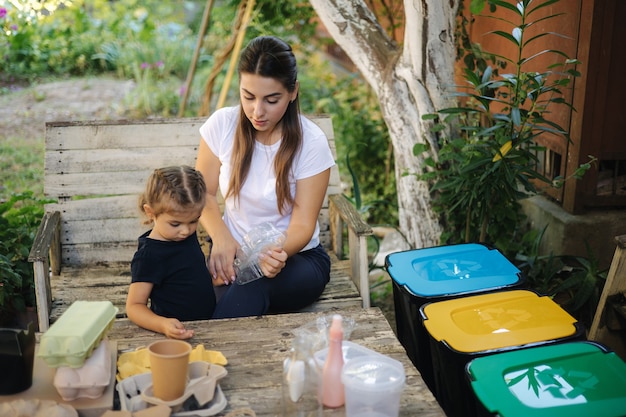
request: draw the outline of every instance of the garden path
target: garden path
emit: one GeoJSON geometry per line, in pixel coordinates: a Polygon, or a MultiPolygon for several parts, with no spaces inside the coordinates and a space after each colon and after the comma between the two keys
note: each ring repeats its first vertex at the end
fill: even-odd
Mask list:
{"type": "Polygon", "coordinates": [[[111,78],[77,78],[34,85],[26,88],[10,87],[11,92],[0,96],[0,140],[15,138],[30,142],[34,145],[43,144],[46,121],[103,119],[109,119],[121,117],[123,99],[133,87],[133,81],[116,80],[111,78]]]}

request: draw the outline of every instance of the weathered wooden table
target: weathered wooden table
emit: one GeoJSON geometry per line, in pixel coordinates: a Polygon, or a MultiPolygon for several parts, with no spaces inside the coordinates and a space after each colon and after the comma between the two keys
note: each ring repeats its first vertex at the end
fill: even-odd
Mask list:
{"type": "MultiPolygon", "coordinates": [[[[228,360],[228,374],[220,383],[229,404],[220,416],[240,408],[250,408],[259,416],[280,416],[282,361],[287,355],[293,336],[292,330],[315,319],[323,313],[303,313],[272,315],[258,317],[190,322],[186,325],[195,330],[195,336],[189,340],[193,347],[203,343],[206,349],[221,351],[228,360]]],[[[446,416],[409,359],[379,308],[335,310],[344,317],[353,317],[357,324],[349,340],[400,361],[404,364],[406,376],[406,387],[402,394],[400,416],[407,417],[446,416]]],[[[119,353],[144,346],[164,336],[139,328],[126,319],[116,321],[108,336],[117,343],[119,353]]],[[[345,416],[345,408],[325,409],[324,416],[345,416]]]]}

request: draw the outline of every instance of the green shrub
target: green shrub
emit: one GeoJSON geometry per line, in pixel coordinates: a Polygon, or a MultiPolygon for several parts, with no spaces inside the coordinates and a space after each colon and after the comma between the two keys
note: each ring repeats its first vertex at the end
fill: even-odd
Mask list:
{"type": "Polygon", "coordinates": [[[313,61],[316,57],[311,57],[305,64],[307,73],[300,80],[300,97],[304,113],[324,113],[332,115],[336,142],[338,163],[341,175],[346,185],[346,194],[351,199],[366,221],[372,224],[397,224],[397,202],[393,151],[389,134],[379,106],[378,99],[368,84],[358,74],[337,75],[325,64],[313,61]]]}
{"type": "MultiPolygon", "coordinates": [[[[540,136],[551,136],[566,142],[570,141],[569,132],[549,119],[559,106],[571,106],[564,100],[563,91],[578,74],[576,66],[580,61],[568,58],[564,52],[550,49],[530,54],[528,50],[542,40],[544,36],[556,36],[552,33],[532,34],[531,30],[536,22],[556,18],[557,14],[542,16],[538,12],[546,9],[558,0],[531,1],[489,0],[490,4],[512,11],[515,19],[511,21],[491,15],[485,16],[510,25],[510,31],[494,31],[487,34],[501,38],[511,49],[511,56],[499,56],[495,67],[485,65],[486,59],[478,60],[483,64],[464,68],[465,86],[459,88],[459,106],[439,110],[438,115],[443,125],[436,126],[442,137],[438,163],[431,161],[434,170],[423,177],[434,180],[434,207],[443,215],[446,233],[442,238],[442,242],[450,243],[476,241],[506,244],[512,237],[523,218],[518,201],[537,192],[537,183],[560,186],[563,179],[543,177],[536,168],[540,164],[537,155],[546,149],[537,145],[536,139],[540,136]],[[529,69],[535,59],[545,55],[553,55],[554,63],[540,72],[529,69]]],[[[473,62],[465,56],[464,63],[473,62]]],[[[424,150],[418,147],[415,153],[420,153],[424,150]]],[[[581,167],[583,174],[588,165],[581,167]]]]}
{"type": "MultiPolygon", "coordinates": [[[[540,49],[543,37],[559,35],[552,32],[533,32],[535,24],[557,17],[551,6],[560,0],[478,0],[472,3],[472,12],[478,12],[489,3],[491,13],[498,8],[506,9],[511,20],[491,14],[483,16],[507,25],[507,29],[488,32],[510,47],[508,56],[485,53],[479,46],[460,42],[464,85],[458,88],[458,106],[439,110],[437,115],[425,116],[440,121],[435,127],[441,142],[438,162],[429,161],[432,171],[423,175],[424,179],[433,180],[434,208],[441,214],[444,231],[440,241],[446,244],[465,242],[487,242],[495,246],[516,263],[527,279],[527,285],[534,290],[552,297],[569,312],[587,324],[594,311],[607,273],[598,269],[598,263],[588,248],[588,258],[562,255],[539,256],[539,245],[544,232],[526,231],[519,200],[541,192],[541,187],[562,186],[564,178],[546,178],[537,169],[541,164],[538,157],[546,148],[538,145],[538,137],[549,137],[566,143],[570,141],[569,132],[550,119],[560,106],[571,107],[562,94],[579,74],[576,67],[580,62],[567,56],[564,52],[552,49],[540,49]],[[538,71],[531,66],[539,56],[550,56],[553,63],[538,71]]],[[[581,165],[572,177],[579,179],[596,159],[590,156],[590,163],[581,165]]],[[[426,148],[417,146],[414,150],[417,155],[426,148]]]]}
{"type": "Polygon", "coordinates": [[[29,253],[32,246],[38,225],[44,213],[43,206],[45,202],[34,197],[32,191],[12,195],[8,200],[0,204],[0,323],[4,324],[11,321],[17,313],[25,311],[27,306],[35,306],[33,267],[28,260],[29,253]]]}
{"type": "Polygon", "coordinates": [[[99,62],[91,59],[101,41],[101,28],[93,22],[83,9],[68,2],[47,0],[38,6],[27,1],[8,3],[4,19],[0,19],[0,24],[4,29],[0,35],[0,40],[6,47],[0,69],[5,76],[13,76],[21,79],[32,80],[37,77],[69,74],[80,75],[97,72],[101,72],[104,68],[99,67],[99,62]],[[64,6],[56,9],[60,4],[64,6]]]}
{"type": "Polygon", "coordinates": [[[607,277],[608,269],[600,269],[598,261],[586,241],[587,257],[563,255],[539,255],[539,246],[547,228],[547,226],[541,231],[529,231],[524,237],[525,247],[515,255],[515,263],[526,278],[526,284],[537,292],[551,296],[567,311],[584,324],[588,329],[591,325],[607,277]]]}

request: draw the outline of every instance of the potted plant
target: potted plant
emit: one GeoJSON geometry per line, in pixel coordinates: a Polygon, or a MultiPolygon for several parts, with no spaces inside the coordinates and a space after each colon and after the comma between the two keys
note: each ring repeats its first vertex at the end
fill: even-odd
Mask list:
{"type": "MultiPolygon", "coordinates": [[[[570,141],[568,131],[549,119],[554,106],[571,106],[563,97],[563,90],[579,74],[575,67],[580,61],[569,57],[562,51],[546,49],[528,56],[526,50],[548,36],[559,36],[548,32],[530,35],[530,30],[536,23],[555,18],[559,14],[543,15],[539,13],[559,0],[522,0],[514,2],[504,0],[486,0],[473,2],[481,11],[487,1],[493,10],[498,7],[506,9],[515,21],[492,15],[485,16],[510,25],[510,32],[497,30],[487,34],[501,38],[511,45],[512,57],[484,53],[478,45],[461,42],[465,47],[463,78],[466,83],[457,91],[459,106],[439,110],[436,114],[424,116],[438,121],[435,128],[439,135],[441,148],[438,161],[430,160],[431,171],[422,176],[433,182],[434,206],[442,215],[446,233],[442,238],[442,242],[474,241],[489,242],[500,248],[509,246],[522,215],[517,201],[537,192],[537,183],[543,183],[549,186],[561,186],[563,178],[549,179],[540,174],[535,167],[540,164],[537,155],[546,149],[535,143],[539,135],[555,135],[570,141]],[[554,63],[541,72],[527,68],[539,57],[547,54],[554,55],[554,63]]],[[[591,164],[580,165],[575,176],[582,176],[591,164]]],[[[417,148],[415,152],[420,153],[425,149],[417,148]]]]}
{"type": "MultiPolygon", "coordinates": [[[[545,13],[557,0],[476,0],[472,11],[477,13],[489,3],[492,12],[499,7],[504,8],[514,19],[508,20],[499,15],[484,16],[510,25],[510,31],[494,30],[488,34],[499,37],[511,46],[511,57],[482,52],[480,46],[465,41],[461,58],[465,66],[463,73],[465,84],[458,90],[459,106],[439,110],[437,114],[425,116],[437,121],[435,128],[439,135],[441,147],[438,161],[430,161],[431,171],[423,176],[433,182],[434,207],[441,213],[446,232],[441,241],[447,243],[478,241],[491,243],[516,262],[526,277],[530,288],[553,297],[562,307],[586,322],[597,304],[607,272],[600,270],[589,248],[589,258],[560,255],[539,256],[538,248],[543,232],[525,231],[519,200],[538,192],[538,185],[561,187],[564,178],[546,178],[535,169],[540,163],[538,156],[546,149],[536,144],[539,135],[552,135],[570,142],[569,132],[549,118],[557,106],[571,106],[564,98],[563,91],[578,74],[575,66],[580,63],[559,50],[544,49],[529,55],[526,50],[548,36],[561,36],[555,33],[530,31],[536,23],[555,18],[560,15],[545,13]],[[541,71],[528,69],[538,56],[554,55],[554,63],[541,71]]],[[[590,162],[579,167],[573,178],[580,178],[596,159],[590,156],[590,162]]]]}

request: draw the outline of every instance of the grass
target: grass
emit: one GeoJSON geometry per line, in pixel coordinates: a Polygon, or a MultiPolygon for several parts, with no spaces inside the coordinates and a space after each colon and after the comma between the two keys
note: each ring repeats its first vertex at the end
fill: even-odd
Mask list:
{"type": "Polygon", "coordinates": [[[25,191],[32,191],[36,197],[42,197],[43,193],[44,151],[43,140],[36,144],[31,140],[26,141],[21,138],[13,137],[4,138],[0,143],[0,201],[5,199],[12,194],[25,191]]]}

